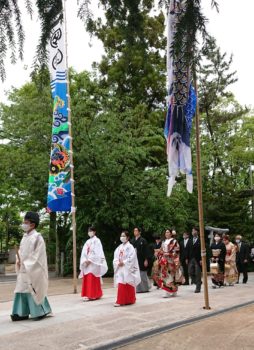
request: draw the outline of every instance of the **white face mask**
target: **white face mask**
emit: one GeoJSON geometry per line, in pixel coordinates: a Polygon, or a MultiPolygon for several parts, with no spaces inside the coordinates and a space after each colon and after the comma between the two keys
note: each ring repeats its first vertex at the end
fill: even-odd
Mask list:
{"type": "Polygon", "coordinates": [[[28,224],[23,224],[22,223],[21,228],[24,232],[28,232],[30,229],[30,225],[28,224]]]}
{"type": "Polygon", "coordinates": [[[88,231],[88,236],[91,238],[95,235],[93,231],[88,231]]]}
{"type": "Polygon", "coordinates": [[[121,235],[120,240],[122,243],[126,243],[127,241],[127,237],[122,236],[121,235]]]}
{"type": "Polygon", "coordinates": [[[220,237],[217,236],[214,238],[216,242],[220,241],[220,237]]]}
{"type": "Polygon", "coordinates": [[[240,242],[239,238],[238,240],[237,238],[236,243],[239,244],[240,242]]]}

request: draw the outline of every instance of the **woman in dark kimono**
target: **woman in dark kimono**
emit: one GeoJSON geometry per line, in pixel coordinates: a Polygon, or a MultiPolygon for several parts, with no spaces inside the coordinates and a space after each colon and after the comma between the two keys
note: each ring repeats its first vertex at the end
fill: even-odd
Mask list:
{"type": "Polygon", "coordinates": [[[214,237],[214,241],[211,245],[211,250],[212,254],[211,261],[211,268],[212,278],[213,288],[219,287],[219,288],[224,285],[224,270],[226,253],[226,249],[225,245],[222,241],[222,237],[220,233],[216,233],[214,237]]]}

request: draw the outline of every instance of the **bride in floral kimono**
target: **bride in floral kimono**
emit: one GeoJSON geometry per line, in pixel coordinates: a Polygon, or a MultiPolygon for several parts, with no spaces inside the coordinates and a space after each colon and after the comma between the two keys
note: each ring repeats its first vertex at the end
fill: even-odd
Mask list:
{"type": "Polygon", "coordinates": [[[181,269],[179,256],[180,252],[180,248],[177,239],[173,238],[171,230],[167,229],[165,233],[165,239],[162,244],[161,248],[157,255],[157,264],[154,264],[154,267],[152,275],[154,280],[157,285],[165,291],[165,296],[163,297],[175,296],[178,289],[178,285],[183,284],[185,280],[181,269]]]}
{"type": "Polygon", "coordinates": [[[224,243],[226,248],[225,267],[225,271],[224,275],[225,279],[224,282],[230,284],[228,285],[233,286],[237,281],[238,277],[238,273],[236,265],[236,247],[231,241],[230,243],[230,239],[228,235],[223,236],[223,241],[224,243]]]}

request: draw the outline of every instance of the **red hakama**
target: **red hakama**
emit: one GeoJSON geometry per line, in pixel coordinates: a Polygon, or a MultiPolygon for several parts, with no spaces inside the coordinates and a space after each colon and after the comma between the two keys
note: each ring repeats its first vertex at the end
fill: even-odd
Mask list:
{"type": "Polygon", "coordinates": [[[81,297],[86,297],[90,299],[97,299],[101,298],[103,294],[102,291],[101,286],[100,277],[96,277],[91,273],[89,273],[83,276],[82,286],[81,297]]]}
{"type": "Polygon", "coordinates": [[[117,299],[116,304],[123,305],[125,305],[134,304],[136,300],[135,292],[135,288],[131,285],[126,283],[127,284],[118,283],[118,288],[117,299]]]}

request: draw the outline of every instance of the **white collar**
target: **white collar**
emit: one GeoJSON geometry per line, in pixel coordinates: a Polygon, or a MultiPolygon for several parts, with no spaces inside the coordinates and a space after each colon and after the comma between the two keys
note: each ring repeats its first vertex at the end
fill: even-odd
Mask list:
{"type": "Polygon", "coordinates": [[[27,232],[23,235],[26,237],[31,236],[35,233],[36,233],[36,230],[34,229],[28,233],[27,232]]]}

